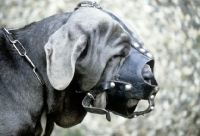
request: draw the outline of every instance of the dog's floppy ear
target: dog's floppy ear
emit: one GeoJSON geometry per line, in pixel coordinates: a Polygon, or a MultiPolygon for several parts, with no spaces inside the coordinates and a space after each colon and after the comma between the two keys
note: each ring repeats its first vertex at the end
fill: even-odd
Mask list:
{"type": "Polygon", "coordinates": [[[72,27],[70,32],[70,27],[66,25],[64,25],[53,34],[50,37],[44,48],[45,48],[47,65],[47,75],[52,86],[57,90],[64,90],[70,83],[73,78],[75,70],[75,64],[77,59],[85,48],[87,43],[87,37],[86,35],[81,33],[80,30],[74,29],[72,27]]]}

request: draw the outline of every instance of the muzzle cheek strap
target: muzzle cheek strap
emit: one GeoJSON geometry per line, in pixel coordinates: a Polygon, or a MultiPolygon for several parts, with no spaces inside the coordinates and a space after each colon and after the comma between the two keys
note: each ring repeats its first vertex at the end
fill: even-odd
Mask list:
{"type": "Polygon", "coordinates": [[[98,114],[106,114],[106,119],[110,122],[111,121],[111,117],[109,112],[105,109],[101,108],[93,107],[90,106],[92,102],[93,99],[94,101],[94,98],[89,92],[83,100],[82,103],[83,106],[88,112],[98,114]]]}
{"type": "Polygon", "coordinates": [[[99,85],[95,87],[88,93],[87,94],[85,98],[84,98],[82,102],[82,106],[89,112],[99,114],[106,114],[106,119],[109,121],[111,121],[111,117],[109,111],[108,111],[105,109],[96,107],[92,107],[91,105],[92,101],[95,101],[96,96],[101,93],[107,90],[108,89],[114,88],[115,86],[115,84],[113,82],[109,81],[105,82],[104,82],[99,85]]]}

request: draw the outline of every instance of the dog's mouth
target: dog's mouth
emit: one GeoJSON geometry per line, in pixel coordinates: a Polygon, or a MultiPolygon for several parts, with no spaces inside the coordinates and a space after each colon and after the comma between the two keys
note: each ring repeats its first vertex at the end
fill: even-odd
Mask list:
{"type": "MultiPolygon", "coordinates": [[[[151,82],[153,77],[154,77],[153,72],[152,74],[152,69],[149,64],[145,64],[143,68],[142,69],[142,77],[146,83],[151,84],[153,83],[151,82]]],[[[141,99],[129,99],[126,104],[129,114],[135,111],[138,104],[140,100],[141,99]]],[[[139,109],[141,110],[140,107],[139,109]]]]}
{"type": "MultiPolygon", "coordinates": [[[[129,114],[130,114],[137,110],[139,111],[143,111],[144,109],[145,108],[140,105],[139,104],[139,108],[138,105],[141,99],[136,99],[132,98],[134,99],[129,99],[126,104],[126,106],[128,110],[127,109],[128,113],[129,114]]],[[[153,71],[149,64],[145,64],[143,68],[142,67],[142,71],[141,74],[144,81],[149,84],[152,85],[152,80],[154,76],[152,71],[153,71]]]]}

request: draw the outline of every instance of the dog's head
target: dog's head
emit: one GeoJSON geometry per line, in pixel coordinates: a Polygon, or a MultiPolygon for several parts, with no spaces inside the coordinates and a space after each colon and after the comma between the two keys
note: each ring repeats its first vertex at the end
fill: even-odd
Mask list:
{"type": "Polygon", "coordinates": [[[153,109],[154,103],[153,99],[158,90],[156,81],[154,78],[153,71],[154,61],[153,56],[142,47],[143,45],[141,41],[136,34],[131,28],[110,12],[104,10],[91,7],[80,7],[73,12],[67,23],[55,32],[49,39],[45,46],[46,57],[47,61],[47,74],[50,82],[55,89],[60,90],[64,90],[75,77],[82,92],[89,92],[83,101],[83,106],[90,112],[108,115],[108,111],[111,111],[122,116],[130,118],[142,114],[149,112],[153,109]],[[148,100],[150,104],[147,110],[138,113],[134,111],[140,99],[148,100]]]}

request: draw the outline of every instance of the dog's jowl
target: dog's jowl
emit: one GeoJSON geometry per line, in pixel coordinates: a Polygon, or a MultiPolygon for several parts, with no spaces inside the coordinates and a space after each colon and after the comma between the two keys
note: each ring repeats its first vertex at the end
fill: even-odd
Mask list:
{"type": "Polygon", "coordinates": [[[0,136],[38,136],[43,133],[46,136],[50,135],[53,129],[54,123],[62,127],[68,128],[81,122],[85,116],[87,112],[99,114],[105,114],[108,121],[112,121],[109,112],[128,118],[131,118],[148,113],[154,109],[154,99],[159,88],[154,77],[154,59],[152,55],[143,48],[143,44],[135,32],[118,17],[102,8],[95,3],[89,2],[83,2],[78,4],[74,11],[69,13],[58,14],[33,23],[19,29],[12,29],[0,28],[0,136]],[[146,100],[150,103],[146,110],[138,112],[135,110],[140,100],[146,100]],[[46,113],[46,128],[43,130],[40,121],[43,113],[46,113]]]}

